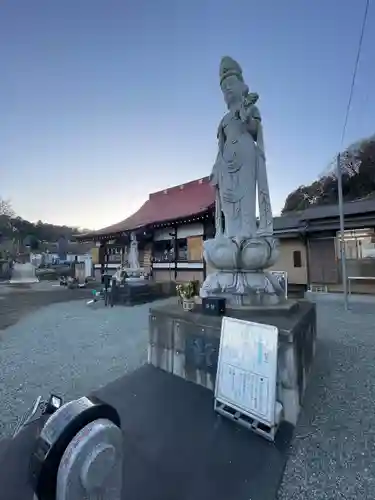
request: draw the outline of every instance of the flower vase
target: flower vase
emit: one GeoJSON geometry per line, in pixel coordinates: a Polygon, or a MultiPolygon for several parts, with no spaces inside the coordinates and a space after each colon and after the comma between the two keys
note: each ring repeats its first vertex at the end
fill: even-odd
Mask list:
{"type": "Polygon", "coordinates": [[[182,306],[183,304],[183,310],[188,312],[193,310],[195,303],[195,302],[194,298],[186,299],[184,297],[183,301],[182,306]]]}

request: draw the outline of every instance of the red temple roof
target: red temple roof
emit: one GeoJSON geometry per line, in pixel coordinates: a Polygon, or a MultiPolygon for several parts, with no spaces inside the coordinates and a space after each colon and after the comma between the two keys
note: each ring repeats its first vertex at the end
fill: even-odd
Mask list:
{"type": "Polygon", "coordinates": [[[93,236],[96,235],[113,234],[135,229],[149,225],[186,218],[204,212],[209,208],[214,205],[215,197],[213,188],[209,182],[209,177],[196,180],[160,191],[150,194],[148,199],[141,207],[138,211],[126,219],[116,224],[101,229],[89,234],[93,236]]]}

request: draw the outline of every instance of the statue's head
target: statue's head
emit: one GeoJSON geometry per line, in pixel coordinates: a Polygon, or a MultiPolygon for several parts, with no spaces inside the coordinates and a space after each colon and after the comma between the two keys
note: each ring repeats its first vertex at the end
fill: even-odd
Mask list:
{"type": "Polygon", "coordinates": [[[231,106],[241,102],[244,95],[248,95],[249,89],[243,80],[242,69],[240,66],[235,60],[228,56],[222,58],[220,66],[220,85],[228,108],[231,106]]]}

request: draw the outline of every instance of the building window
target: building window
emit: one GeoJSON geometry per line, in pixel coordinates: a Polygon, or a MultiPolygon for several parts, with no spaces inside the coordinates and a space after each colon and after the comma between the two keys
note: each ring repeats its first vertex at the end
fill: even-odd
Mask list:
{"type": "Polygon", "coordinates": [[[188,261],[191,262],[202,262],[203,260],[203,240],[202,236],[195,236],[187,238],[188,257],[188,261]]]}
{"type": "Polygon", "coordinates": [[[107,250],[107,262],[112,263],[120,263],[121,261],[121,247],[108,247],[107,250]]]}
{"type": "MultiPolygon", "coordinates": [[[[375,256],[375,237],[374,230],[366,228],[364,229],[346,230],[344,233],[343,238],[345,254],[346,259],[351,260],[373,259],[375,256]]],[[[339,231],[336,236],[335,245],[336,258],[341,260],[341,234],[339,231]]]]}
{"type": "Polygon", "coordinates": [[[177,260],[180,261],[187,261],[188,259],[188,249],[187,238],[177,239],[177,260]]]}
{"type": "Polygon", "coordinates": [[[174,251],[173,242],[169,240],[158,241],[154,242],[153,254],[153,258],[154,262],[158,263],[169,262],[174,262],[175,258],[174,257],[174,251]]]}
{"type": "Polygon", "coordinates": [[[295,268],[301,268],[302,266],[302,260],[301,251],[297,250],[295,251],[293,251],[293,264],[295,268]]]}

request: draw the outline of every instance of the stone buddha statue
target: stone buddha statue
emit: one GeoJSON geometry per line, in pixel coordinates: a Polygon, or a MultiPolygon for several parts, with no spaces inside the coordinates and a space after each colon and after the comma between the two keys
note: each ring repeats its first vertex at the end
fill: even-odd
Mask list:
{"type": "Polygon", "coordinates": [[[128,260],[129,268],[133,270],[139,270],[140,266],[139,261],[138,242],[136,236],[134,232],[132,232],[130,238],[131,238],[130,245],[130,250],[128,256],[128,260]]]}
{"type": "Polygon", "coordinates": [[[218,130],[218,152],[210,177],[216,191],[215,239],[204,241],[204,256],[206,261],[214,271],[205,280],[200,293],[202,297],[223,295],[231,302],[238,304],[276,304],[282,300],[283,293],[277,281],[271,274],[264,271],[274,263],[278,256],[278,242],[273,236],[273,221],[268,184],[261,115],[257,106],[258,94],[249,92],[249,88],[244,81],[241,66],[234,60],[227,56],[222,58],[220,66],[220,85],[228,111],[221,120],[218,130]]]}
{"type": "MultiPolygon", "coordinates": [[[[256,211],[257,191],[259,208],[259,232],[265,235],[272,235],[273,229],[273,223],[266,169],[261,116],[256,103],[259,96],[255,93],[249,93],[249,87],[244,83],[241,66],[230,57],[223,57],[220,66],[220,85],[228,111],[221,121],[218,130],[218,154],[211,175],[211,179],[217,191],[217,212],[222,211],[225,219],[225,236],[238,238],[236,239],[255,237],[258,232],[256,211]]],[[[224,232],[219,217],[216,224],[218,232],[224,232]]]]}

